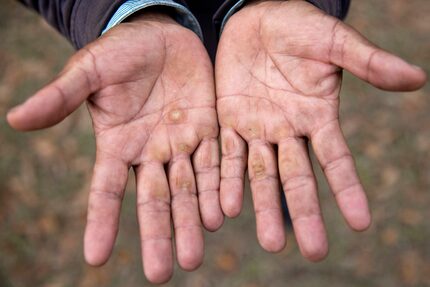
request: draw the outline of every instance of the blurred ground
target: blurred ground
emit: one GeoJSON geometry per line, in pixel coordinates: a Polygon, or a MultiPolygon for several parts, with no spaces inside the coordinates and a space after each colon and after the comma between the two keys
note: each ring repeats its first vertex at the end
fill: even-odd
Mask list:
{"type": "MultiPolygon", "coordinates": [[[[237,220],[227,220],[220,232],[206,234],[207,246],[205,263],[197,272],[187,273],[177,268],[172,281],[166,286],[236,286],[247,287],[270,286],[391,286],[430,286],[430,84],[419,92],[394,94],[379,91],[346,74],[342,97],[342,126],[357,160],[358,169],[370,199],[374,218],[372,228],[361,234],[353,233],[345,225],[319,172],[322,204],[331,244],[331,253],[326,260],[318,264],[310,263],[301,258],[290,230],[288,247],[278,255],[264,253],[256,241],[253,212],[248,191],[243,213],[237,220]]],[[[25,134],[14,132],[6,125],[4,116],[7,109],[28,97],[56,74],[72,52],[70,46],[40,19],[11,0],[0,0],[0,282],[0,286],[77,286],[139,286],[148,285],[141,270],[138,230],[135,216],[133,183],[131,182],[125,199],[118,242],[110,262],[102,268],[90,268],[84,262],[81,250],[88,188],[94,154],[94,144],[88,114],[83,108],[57,127],[44,131],[25,134]]],[[[348,22],[379,45],[408,59],[430,71],[430,2],[426,0],[354,0],[348,22]]]]}

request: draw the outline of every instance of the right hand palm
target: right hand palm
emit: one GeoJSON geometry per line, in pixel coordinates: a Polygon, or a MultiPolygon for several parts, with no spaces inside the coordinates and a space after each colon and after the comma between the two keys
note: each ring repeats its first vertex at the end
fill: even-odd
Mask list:
{"type": "Polygon", "coordinates": [[[192,270],[199,266],[203,257],[203,237],[200,218],[207,229],[212,230],[219,228],[223,221],[218,196],[219,175],[217,138],[218,133],[212,67],[202,44],[195,34],[163,16],[144,14],[128,23],[123,23],[77,53],[56,80],[7,116],[10,124],[17,129],[26,130],[48,127],[60,121],[73,111],[88,97],[88,107],[92,118],[96,141],[97,154],[89,201],[88,219],[85,237],[85,257],[90,264],[101,265],[107,260],[113,247],[118,228],[120,208],[130,166],[136,172],[138,215],[140,225],[145,274],[153,282],[165,282],[171,275],[173,268],[170,219],[172,213],[175,230],[176,247],[179,264],[185,269],[192,270]],[[166,178],[165,167],[168,163],[166,178]],[[193,153],[193,162],[189,159],[193,153]]]}

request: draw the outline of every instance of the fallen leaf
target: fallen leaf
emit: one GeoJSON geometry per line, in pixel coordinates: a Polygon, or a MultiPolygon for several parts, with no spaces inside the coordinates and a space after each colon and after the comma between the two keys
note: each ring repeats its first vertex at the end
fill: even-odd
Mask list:
{"type": "Polygon", "coordinates": [[[417,210],[413,209],[404,209],[400,211],[399,216],[400,221],[405,224],[413,226],[419,225],[422,222],[423,218],[422,214],[417,210]]]}
{"type": "Polygon", "coordinates": [[[231,272],[238,268],[238,259],[236,254],[231,251],[227,250],[225,250],[217,254],[215,258],[215,262],[218,268],[223,271],[226,272],[231,272]]]}
{"type": "Polygon", "coordinates": [[[420,267],[422,266],[420,257],[416,251],[407,251],[401,255],[400,266],[401,271],[400,274],[402,282],[408,286],[412,286],[418,284],[421,271],[420,272],[420,267]]]}
{"type": "Polygon", "coordinates": [[[381,233],[381,239],[384,245],[389,246],[395,246],[398,242],[399,238],[399,234],[398,230],[392,227],[386,227],[381,233]]]}

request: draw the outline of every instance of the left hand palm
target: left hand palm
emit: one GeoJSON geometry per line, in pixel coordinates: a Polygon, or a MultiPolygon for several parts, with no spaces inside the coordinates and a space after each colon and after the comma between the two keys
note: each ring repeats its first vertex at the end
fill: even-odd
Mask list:
{"type": "Polygon", "coordinates": [[[344,216],[354,230],[364,230],[370,225],[370,216],[365,195],[356,172],[352,156],[343,137],[339,122],[339,96],[342,72],[339,66],[346,68],[356,75],[378,87],[390,90],[414,90],[426,81],[422,71],[413,68],[400,59],[371,45],[355,31],[338,20],[324,14],[318,9],[303,1],[269,1],[247,6],[231,18],[224,29],[220,42],[216,65],[217,101],[223,151],[221,167],[221,202],[224,212],[230,216],[236,216],[240,212],[243,178],[246,165],[246,141],[249,147],[248,164],[257,222],[257,235],[262,246],[269,251],[279,251],[285,244],[279,195],[278,168],[298,242],[303,254],[310,259],[318,260],[324,257],[328,250],[326,236],[318,200],[316,182],[309,158],[306,139],[310,139],[314,150],[344,216]],[[277,145],[277,160],[274,145],[277,145]]]}

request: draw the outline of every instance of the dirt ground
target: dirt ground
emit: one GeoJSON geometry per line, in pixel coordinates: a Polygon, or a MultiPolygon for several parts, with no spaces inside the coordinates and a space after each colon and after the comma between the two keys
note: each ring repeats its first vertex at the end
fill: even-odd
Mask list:
{"type": "MultiPolygon", "coordinates": [[[[176,266],[174,278],[165,286],[215,286],[219,287],[298,286],[310,287],[315,286],[430,286],[430,84],[418,92],[397,94],[379,91],[345,72],[341,109],[342,126],[357,161],[358,170],[370,200],[374,220],[371,228],[363,233],[356,233],[348,229],[340,215],[320,171],[317,171],[323,210],[329,234],[331,252],[327,259],[319,264],[307,262],[299,254],[292,231],[288,231],[288,247],[279,254],[266,254],[256,243],[254,219],[249,190],[246,194],[244,210],[238,219],[227,221],[218,233],[206,233],[206,255],[204,265],[197,271],[188,274],[176,266]]],[[[135,199],[132,178],[124,202],[119,237],[111,260],[103,268],[91,268],[85,264],[82,253],[82,239],[85,220],[88,189],[95,149],[89,117],[84,107],[58,126],[47,130],[25,134],[12,131],[4,121],[7,109],[27,98],[56,74],[73,51],[70,45],[37,16],[11,0],[0,0],[0,265],[0,286],[59,286],[147,286],[141,268],[139,239],[135,213],[135,199]]],[[[430,2],[426,0],[354,0],[347,21],[377,44],[430,71],[430,2]]]]}

